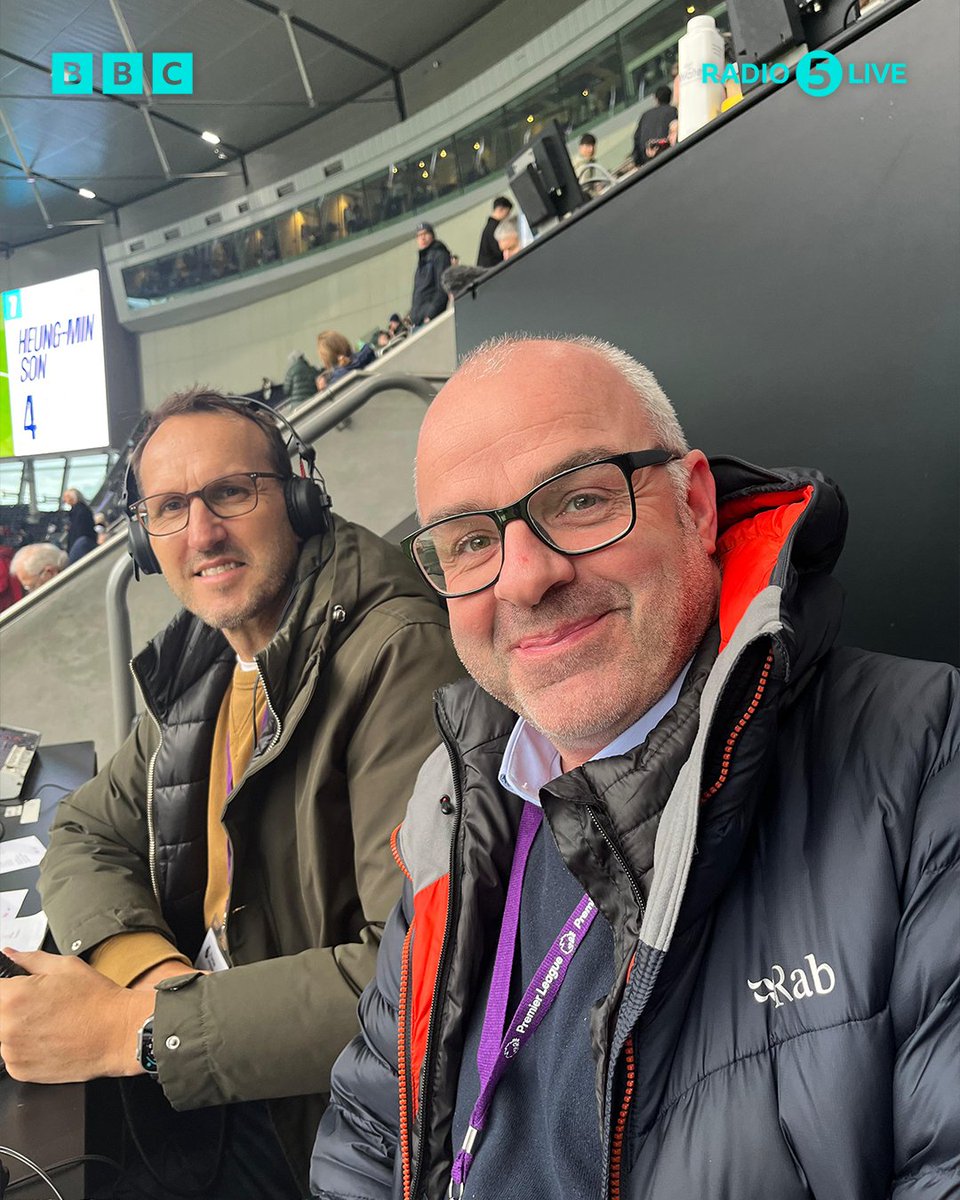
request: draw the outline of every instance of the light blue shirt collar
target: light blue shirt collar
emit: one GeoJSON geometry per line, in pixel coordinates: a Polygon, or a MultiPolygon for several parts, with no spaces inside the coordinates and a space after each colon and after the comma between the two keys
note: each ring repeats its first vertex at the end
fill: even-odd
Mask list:
{"type": "MultiPolygon", "coordinates": [[[[540,807],[539,792],[541,787],[562,774],[559,753],[544,735],[530,725],[524,718],[520,718],[514,727],[505,750],[499,774],[499,784],[524,799],[540,807]]],[[[591,761],[624,754],[640,745],[665,715],[677,702],[682,685],[690,666],[691,659],[683,668],[671,686],[661,699],[632,725],[597,753],[591,761]]]]}

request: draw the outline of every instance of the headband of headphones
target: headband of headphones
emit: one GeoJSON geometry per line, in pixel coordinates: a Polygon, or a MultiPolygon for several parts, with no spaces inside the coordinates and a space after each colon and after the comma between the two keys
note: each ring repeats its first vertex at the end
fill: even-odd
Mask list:
{"type": "MultiPolygon", "coordinates": [[[[316,534],[325,534],[330,527],[331,501],[323,479],[316,468],[316,455],[314,449],[306,444],[285,416],[261,401],[231,394],[222,396],[240,416],[255,420],[248,409],[263,409],[287,429],[300,459],[300,476],[293,475],[282,483],[288,518],[296,536],[304,540],[316,534]]],[[[128,551],[134,562],[136,576],[162,573],[145,527],[132,513],[131,508],[141,497],[132,464],[132,451],[125,471],[122,500],[127,523],[128,551]]],[[[226,411],[218,408],[211,412],[226,411]]]]}

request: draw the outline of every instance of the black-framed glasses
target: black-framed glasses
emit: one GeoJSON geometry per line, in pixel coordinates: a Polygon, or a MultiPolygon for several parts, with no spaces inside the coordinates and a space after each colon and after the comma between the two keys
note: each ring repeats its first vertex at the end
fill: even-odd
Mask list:
{"type": "Polygon", "coordinates": [[[434,589],[448,599],[478,593],[496,582],[503,566],[505,526],[512,520],[522,520],[542,543],[564,555],[577,556],[604,548],[629,535],[636,522],[636,500],[632,477],[637,470],[666,464],[681,457],[661,447],[623,454],[567,469],[544,481],[512,505],[503,508],[458,514],[430,523],[403,540],[401,546],[434,589]]]}
{"type": "Polygon", "coordinates": [[[268,479],[281,480],[285,476],[269,472],[243,472],[220,477],[209,482],[199,489],[188,493],[158,493],[141,498],[129,506],[131,514],[140,522],[150,537],[166,536],[182,531],[188,524],[192,499],[199,497],[210,512],[224,520],[244,515],[254,510],[258,503],[260,492],[259,480],[268,479]]]}

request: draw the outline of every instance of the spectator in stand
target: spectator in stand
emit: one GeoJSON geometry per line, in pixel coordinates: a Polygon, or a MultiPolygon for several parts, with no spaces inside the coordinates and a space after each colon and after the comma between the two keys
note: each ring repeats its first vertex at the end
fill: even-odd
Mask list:
{"type": "Polygon", "coordinates": [[[482,233],[477,258],[477,267],[486,269],[496,266],[504,259],[496,238],[496,230],[500,223],[510,215],[513,207],[512,201],[504,196],[497,196],[493,202],[492,214],[488,217],[482,233]]]}
{"type": "Polygon", "coordinates": [[[10,566],[10,572],[17,580],[25,593],[34,591],[60,573],[68,564],[68,553],[50,543],[34,543],[23,547],[14,554],[10,566]]]}
{"type": "Polygon", "coordinates": [[[408,326],[406,321],[396,312],[390,315],[387,329],[392,339],[404,335],[408,332],[408,326]]]}
{"type": "Polygon", "coordinates": [[[415,276],[410,316],[412,327],[417,328],[427,323],[447,309],[448,297],[442,286],[441,279],[443,272],[451,265],[449,250],[443,242],[436,239],[434,228],[430,223],[422,222],[417,227],[416,233],[419,255],[415,276]]]}
{"type": "Polygon", "coordinates": [[[68,560],[71,564],[96,547],[96,533],[92,512],[79,490],[69,487],[63,494],[62,501],[70,510],[67,539],[68,560]]]}
{"type": "Polygon", "coordinates": [[[677,108],[671,103],[671,90],[667,85],[661,85],[655,90],[656,106],[642,113],[634,135],[633,161],[638,168],[662,151],[668,143],[670,123],[678,118],[677,108]]]}
{"type": "Polygon", "coordinates": [[[495,237],[504,261],[514,256],[521,248],[518,220],[515,216],[509,216],[499,223],[495,231],[495,237]]]}
{"type": "Polygon", "coordinates": [[[596,160],[596,137],[591,133],[584,133],[580,139],[577,156],[573,163],[576,176],[583,192],[590,199],[602,193],[609,185],[610,175],[596,160]]]}
{"type": "Polygon", "coordinates": [[[14,553],[12,548],[5,545],[0,545],[0,612],[5,610],[22,598],[24,591],[19,579],[13,573],[11,569],[11,563],[14,553]]]}
{"type": "Polygon", "coordinates": [[[318,336],[317,343],[318,353],[324,372],[316,378],[316,389],[321,390],[331,385],[350,372],[367,367],[376,359],[375,347],[365,342],[355,354],[348,339],[343,334],[336,331],[323,331],[318,336]]]}
{"type": "Polygon", "coordinates": [[[393,340],[388,330],[382,329],[378,329],[375,333],[373,339],[373,344],[376,350],[382,350],[389,346],[393,340]]]}
{"type": "Polygon", "coordinates": [[[596,164],[596,137],[591,133],[584,133],[580,139],[578,147],[578,154],[573,164],[578,176],[587,167],[596,164]]]}
{"type": "Polygon", "coordinates": [[[288,366],[283,385],[284,393],[287,400],[299,404],[315,395],[317,390],[316,380],[318,372],[318,368],[309,362],[301,352],[293,351],[289,355],[288,366]]]}

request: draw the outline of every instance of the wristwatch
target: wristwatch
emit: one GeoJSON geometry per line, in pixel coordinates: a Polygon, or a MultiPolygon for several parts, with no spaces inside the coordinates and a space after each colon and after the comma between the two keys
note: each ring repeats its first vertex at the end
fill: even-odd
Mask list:
{"type": "Polygon", "coordinates": [[[158,1068],[154,1052],[154,1016],[151,1014],[138,1031],[137,1042],[136,1059],[144,1071],[154,1079],[158,1078],[158,1068]]]}

